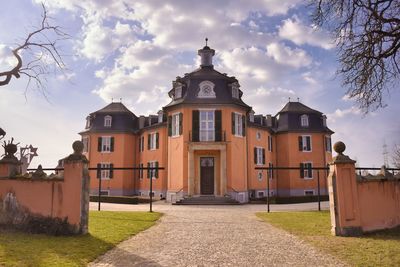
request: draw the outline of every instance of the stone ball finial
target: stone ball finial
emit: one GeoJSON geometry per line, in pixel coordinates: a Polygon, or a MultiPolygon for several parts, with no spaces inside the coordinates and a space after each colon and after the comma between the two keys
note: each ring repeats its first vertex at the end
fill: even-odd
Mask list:
{"type": "Polygon", "coordinates": [[[81,155],[83,151],[84,146],[83,142],[82,142],[78,140],[76,141],[72,144],[73,151],[74,149],[74,154],[76,154],[81,155]]]}
{"type": "Polygon", "coordinates": [[[339,141],[335,143],[333,149],[334,147],[334,149],[338,154],[342,155],[346,148],[346,146],[343,142],[339,141]]]}

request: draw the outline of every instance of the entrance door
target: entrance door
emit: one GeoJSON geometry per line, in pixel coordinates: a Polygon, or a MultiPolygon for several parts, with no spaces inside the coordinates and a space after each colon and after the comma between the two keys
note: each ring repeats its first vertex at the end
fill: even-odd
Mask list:
{"type": "Polygon", "coordinates": [[[201,157],[200,160],[200,168],[201,192],[202,195],[213,195],[214,193],[214,158],[212,157],[201,157]]]}

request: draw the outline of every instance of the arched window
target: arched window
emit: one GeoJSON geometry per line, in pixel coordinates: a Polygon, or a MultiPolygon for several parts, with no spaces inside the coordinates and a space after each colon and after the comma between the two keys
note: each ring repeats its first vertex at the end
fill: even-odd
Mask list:
{"type": "Polygon", "coordinates": [[[112,123],[112,117],[109,115],[108,115],[104,117],[104,127],[111,127],[112,123]]]}
{"type": "Polygon", "coordinates": [[[308,115],[305,114],[300,117],[301,126],[304,127],[308,127],[309,125],[309,119],[308,115]]]}

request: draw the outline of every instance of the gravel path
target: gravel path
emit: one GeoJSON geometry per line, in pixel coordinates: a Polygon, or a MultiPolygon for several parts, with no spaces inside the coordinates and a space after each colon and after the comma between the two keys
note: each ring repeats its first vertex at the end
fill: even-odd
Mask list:
{"type": "Polygon", "coordinates": [[[114,249],[101,256],[89,266],[237,266],[344,266],[344,264],[332,257],[322,253],[295,237],[264,222],[253,214],[258,208],[252,208],[248,205],[240,206],[184,206],[160,205],[154,209],[165,213],[158,224],[120,244],[114,249]]]}

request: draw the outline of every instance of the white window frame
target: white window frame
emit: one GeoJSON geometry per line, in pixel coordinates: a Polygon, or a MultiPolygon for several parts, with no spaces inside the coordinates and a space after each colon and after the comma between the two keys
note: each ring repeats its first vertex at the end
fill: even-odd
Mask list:
{"type": "Polygon", "coordinates": [[[232,97],[238,99],[239,99],[239,88],[235,86],[232,86],[232,97]]]}
{"type": "Polygon", "coordinates": [[[304,178],[302,179],[309,180],[313,179],[313,175],[312,173],[313,171],[312,166],[313,166],[312,162],[308,161],[310,162],[303,162],[303,168],[304,178]],[[306,164],[311,164],[311,176],[309,176],[310,174],[308,170],[308,167],[306,167],[306,164]]]}
{"type": "Polygon", "coordinates": [[[179,136],[180,129],[179,128],[179,114],[181,113],[175,113],[173,114],[172,115],[172,137],[176,137],[179,136]]]}
{"type": "Polygon", "coordinates": [[[235,121],[235,136],[238,137],[243,137],[243,114],[235,112],[234,111],[235,121]]]}
{"type": "Polygon", "coordinates": [[[329,136],[325,136],[324,143],[325,141],[325,148],[326,152],[331,153],[332,153],[332,146],[331,137],[329,136]],[[329,138],[329,142],[327,141],[329,138]]]}
{"type": "Polygon", "coordinates": [[[83,137],[82,136],[82,140],[83,146],[84,144],[83,151],[84,153],[88,153],[89,151],[90,144],[89,143],[89,137],[87,136],[83,137]]]}
{"type": "Polygon", "coordinates": [[[302,139],[302,152],[312,152],[312,136],[310,135],[301,135],[302,139]],[[310,147],[308,151],[307,149],[307,137],[311,138],[310,139],[310,147]]]}
{"type": "Polygon", "coordinates": [[[261,140],[261,132],[257,131],[256,134],[256,138],[257,140],[261,140]]]}
{"type": "Polygon", "coordinates": [[[267,143],[268,147],[268,151],[271,152],[272,152],[272,145],[273,147],[272,140],[272,136],[270,135],[268,135],[268,142],[267,140],[268,144],[267,143]]]}
{"type": "Polygon", "coordinates": [[[311,189],[306,189],[308,190],[304,190],[304,196],[314,196],[315,194],[315,190],[311,189]],[[312,192],[312,194],[308,194],[305,192],[312,192]]]}
{"type": "Polygon", "coordinates": [[[215,110],[199,110],[199,140],[202,141],[215,141],[215,110]],[[202,118],[202,114],[205,114],[206,118],[204,119],[202,118]],[[203,123],[205,123],[205,127],[201,127],[203,123]],[[208,127],[211,122],[211,128],[208,127]],[[201,134],[205,132],[205,136],[201,134]],[[212,115],[210,119],[209,115],[212,114],[212,115]]]}
{"type": "MultiPolygon", "coordinates": [[[[110,180],[110,169],[103,169],[101,170],[101,174],[100,176],[102,180],[110,180]]],[[[112,163],[106,162],[101,162],[100,165],[101,168],[110,168],[110,164],[112,163]]]]}
{"type": "Polygon", "coordinates": [[[261,198],[265,197],[266,194],[265,191],[260,191],[262,190],[258,191],[257,192],[256,198],[257,196],[257,198],[261,198]]]}
{"type": "Polygon", "coordinates": [[[150,133],[150,150],[156,150],[156,142],[157,132],[154,132],[150,133]]]}
{"type": "Polygon", "coordinates": [[[158,123],[162,123],[163,121],[163,112],[161,111],[159,111],[158,116],[158,123]]]}
{"type": "Polygon", "coordinates": [[[257,161],[256,165],[263,165],[263,152],[262,154],[263,147],[256,147],[257,153],[257,161]]]}
{"type": "Polygon", "coordinates": [[[104,127],[108,127],[108,128],[112,126],[112,117],[110,115],[106,115],[104,118],[104,127]]]}
{"type": "Polygon", "coordinates": [[[88,116],[86,118],[86,124],[85,129],[87,129],[91,127],[91,118],[92,117],[88,116]]]}
{"type": "Polygon", "coordinates": [[[175,99],[178,99],[182,97],[182,86],[177,86],[175,89],[175,95],[174,93],[175,99]]]}
{"type": "MultiPolygon", "coordinates": [[[[157,178],[155,176],[156,170],[154,169],[152,170],[148,170],[150,175],[150,177],[149,178],[153,179],[153,180],[157,178]]],[[[148,161],[149,165],[149,168],[155,168],[156,166],[156,162],[158,161],[148,161]]]]}
{"type": "Polygon", "coordinates": [[[102,136],[101,139],[101,152],[104,153],[110,153],[111,151],[111,136],[102,136]]]}
{"type": "Polygon", "coordinates": [[[306,114],[304,114],[300,116],[300,121],[301,127],[309,127],[309,116],[306,114]]]}

